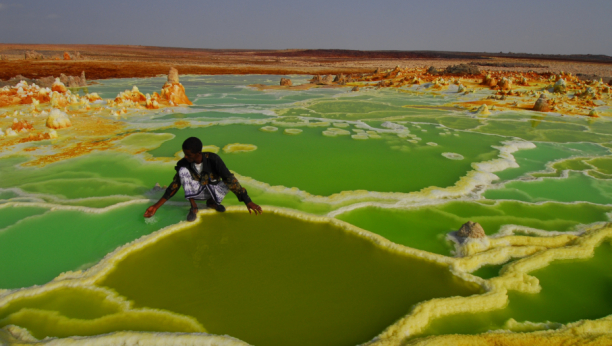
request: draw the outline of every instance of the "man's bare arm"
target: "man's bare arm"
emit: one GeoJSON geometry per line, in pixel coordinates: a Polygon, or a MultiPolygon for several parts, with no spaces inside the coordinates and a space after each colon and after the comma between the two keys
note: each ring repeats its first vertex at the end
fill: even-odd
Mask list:
{"type": "Polygon", "coordinates": [[[148,218],[153,216],[160,207],[168,200],[175,195],[180,188],[181,184],[179,176],[177,172],[174,177],[172,182],[166,190],[164,194],[158,202],[148,208],[145,212],[144,217],[148,218]]]}

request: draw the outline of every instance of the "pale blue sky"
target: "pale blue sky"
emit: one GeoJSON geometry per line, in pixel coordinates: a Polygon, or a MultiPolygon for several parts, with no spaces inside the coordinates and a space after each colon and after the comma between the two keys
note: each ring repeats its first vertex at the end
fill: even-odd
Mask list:
{"type": "Polygon", "coordinates": [[[0,0],[0,43],[122,44],[204,48],[271,49],[303,48],[307,49],[326,48],[372,50],[428,50],[544,53],[549,54],[604,54],[612,56],[612,0],[532,0],[528,1],[518,0],[439,0],[419,1],[383,0],[375,1],[353,0],[310,0],[306,1],[252,0],[107,0],[101,1],[75,0],[0,0]]]}

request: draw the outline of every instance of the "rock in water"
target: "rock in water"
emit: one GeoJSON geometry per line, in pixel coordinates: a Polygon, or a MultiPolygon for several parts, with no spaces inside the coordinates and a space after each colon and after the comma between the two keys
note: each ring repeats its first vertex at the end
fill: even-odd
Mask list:
{"type": "Polygon", "coordinates": [[[545,112],[547,112],[551,110],[548,100],[548,99],[545,94],[542,94],[535,103],[534,108],[532,108],[536,111],[545,112]]]}
{"type": "Polygon", "coordinates": [[[292,81],[290,79],[286,78],[281,78],[280,81],[280,86],[292,86],[292,81]]]}
{"type": "Polygon", "coordinates": [[[179,77],[177,68],[171,67],[168,74],[168,82],[171,83],[179,83],[179,77]]]}
{"type": "Polygon", "coordinates": [[[356,86],[351,89],[353,90],[351,91],[356,92],[360,90],[359,86],[356,86]]]}
{"type": "Polygon", "coordinates": [[[484,230],[480,224],[470,221],[466,222],[468,223],[463,224],[457,233],[457,236],[467,238],[485,238],[486,236],[484,230]]]}

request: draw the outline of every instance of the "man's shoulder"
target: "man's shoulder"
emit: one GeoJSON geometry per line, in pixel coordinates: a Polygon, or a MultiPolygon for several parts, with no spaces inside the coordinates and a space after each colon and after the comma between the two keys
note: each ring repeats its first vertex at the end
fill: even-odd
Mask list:
{"type": "Polygon", "coordinates": [[[204,159],[212,160],[216,160],[220,159],[220,156],[218,154],[211,152],[202,152],[203,158],[204,159]]]}
{"type": "Polygon", "coordinates": [[[183,158],[177,162],[175,169],[177,170],[182,167],[189,167],[190,164],[189,163],[186,158],[183,158]]]}

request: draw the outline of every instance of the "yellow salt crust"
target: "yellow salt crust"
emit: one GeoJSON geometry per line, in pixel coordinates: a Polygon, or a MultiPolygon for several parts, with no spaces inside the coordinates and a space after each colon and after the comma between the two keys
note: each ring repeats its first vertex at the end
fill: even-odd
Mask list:
{"type": "MultiPolygon", "coordinates": [[[[469,313],[489,311],[502,308],[508,303],[507,290],[515,290],[527,293],[538,293],[541,289],[538,279],[527,273],[546,266],[555,260],[566,259],[583,259],[593,256],[595,248],[606,239],[612,238],[612,224],[607,224],[603,228],[588,230],[583,236],[573,239],[568,237],[569,241],[564,246],[550,249],[543,247],[526,247],[526,254],[533,253],[533,255],[509,264],[502,269],[499,276],[486,281],[488,292],[482,295],[436,299],[417,304],[411,313],[386,329],[379,337],[368,344],[377,346],[388,345],[400,345],[405,337],[420,334],[432,319],[442,316],[463,313],[469,313]]],[[[561,333],[569,328],[573,336],[586,336],[593,333],[602,333],[608,338],[612,338],[612,316],[593,321],[583,321],[576,324],[569,324],[559,331],[561,333]]],[[[467,259],[478,261],[482,265],[487,264],[492,260],[500,260],[495,256],[500,254],[500,249],[489,254],[485,252],[467,259]]],[[[443,345],[448,343],[436,343],[435,339],[445,340],[454,344],[447,336],[426,338],[434,345],[438,344],[443,345]]],[[[456,273],[460,268],[460,263],[466,259],[457,259],[451,270],[456,273]]],[[[550,245],[558,245],[562,241],[562,237],[550,241],[550,245]]],[[[536,242],[542,243],[542,239],[534,238],[536,242]]]]}
{"type": "MultiPolygon", "coordinates": [[[[463,313],[474,313],[500,309],[507,305],[507,290],[516,290],[527,293],[537,293],[541,289],[537,278],[530,276],[528,272],[544,267],[554,260],[587,258],[592,256],[596,247],[605,240],[612,237],[612,224],[607,224],[602,228],[588,230],[581,237],[564,235],[547,238],[512,236],[490,240],[495,247],[490,250],[462,258],[452,258],[396,244],[380,236],[339,220],[276,207],[264,206],[264,212],[293,217],[307,222],[331,224],[357,236],[367,239],[377,246],[391,252],[404,256],[416,257],[428,261],[449,266],[452,273],[463,279],[480,284],[488,291],[484,294],[465,297],[438,298],[417,304],[409,314],[388,328],[368,345],[400,345],[407,336],[418,335],[434,319],[442,316],[463,313]],[[497,263],[511,257],[522,257],[530,256],[509,264],[503,268],[499,277],[487,280],[470,275],[466,271],[486,264],[497,263]]],[[[62,287],[82,287],[86,289],[106,290],[94,285],[109,274],[117,264],[132,252],[157,242],[174,233],[197,225],[204,218],[200,217],[193,223],[182,222],[150,234],[119,248],[107,256],[98,264],[87,270],[64,273],[46,285],[16,290],[7,290],[0,293],[0,308],[14,300],[62,287]]],[[[562,333],[569,330],[573,336],[580,336],[598,331],[608,337],[612,334],[612,320],[608,318],[594,321],[585,321],[567,325],[556,331],[546,333],[562,333]]],[[[155,311],[151,309],[129,309],[129,303],[115,293],[109,291],[109,298],[124,306],[125,311],[143,311],[147,313],[155,311]]],[[[227,213],[247,213],[245,207],[228,207],[227,213]]],[[[430,341],[443,340],[449,336],[442,336],[425,339],[430,341]]],[[[213,213],[210,209],[199,212],[200,216],[213,213]]],[[[137,333],[146,338],[155,333],[137,333]]],[[[493,338],[508,334],[491,334],[493,338]]],[[[168,316],[180,318],[185,316],[168,316]]]]}
{"type": "Polygon", "coordinates": [[[224,153],[233,153],[246,152],[253,151],[257,149],[257,146],[250,144],[246,144],[234,143],[232,144],[228,144],[222,148],[224,153]]]}
{"type": "Polygon", "coordinates": [[[284,132],[286,134],[292,135],[296,135],[301,133],[304,131],[300,129],[295,129],[291,128],[293,129],[285,129],[284,132]]]}
{"type": "Polygon", "coordinates": [[[261,127],[260,130],[266,132],[274,132],[278,130],[278,128],[273,126],[263,126],[265,127],[261,127]]]}
{"type": "Polygon", "coordinates": [[[220,148],[214,145],[207,145],[202,147],[202,152],[209,152],[218,153],[220,149],[220,148]]]}
{"type": "Polygon", "coordinates": [[[248,346],[249,344],[229,336],[224,336],[212,335],[204,333],[164,333],[138,332],[126,331],[86,337],[81,337],[77,336],[58,339],[56,338],[47,338],[42,340],[38,340],[29,334],[27,330],[13,325],[0,329],[0,344],[6,343],[10,345],[37,345],[54,346],[58,345],[79,346],[104,346],[111,345],[134,346],[158,346],[162,345],[201,346],[248,346]]]}

